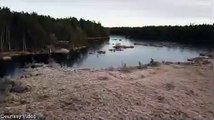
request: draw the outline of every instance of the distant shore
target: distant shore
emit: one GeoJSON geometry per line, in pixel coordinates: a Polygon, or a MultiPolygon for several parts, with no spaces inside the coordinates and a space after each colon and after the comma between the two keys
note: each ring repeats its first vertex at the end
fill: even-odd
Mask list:
{"type": "Polygon", "coordinates": [[[32,51],[33,52],[27,51],[14,51],[0,52],[0,60],[3,59],[3,60],[12,59],[12,57],[26,55],[30,55],[45,54],[53,54],[57,53],[62,54],[66,54],[70,52],[77,51],[88,48],[86,46],[82,46],[80,47],[76,47],[70,50],[65,48],[51,49],[44,49],[32,51]]]}
{"type": "MultiPolygon", "coordinates": [[[[4,59],[7,60],[13,58],[11,57],[26,55],[30,55],[45,54],[52,54],[50,53],[55,54],[53,53],[65,54],[65,53],[78,51],[84,49],[85,49],[89,46],[78,46],[80,47],[66,48],[60,47],[56,47],[49,49],[51,48],[47,49],[47,48],[45,49],[31,50],[31,52],[29,51],[20,51],[22,50],[18,51],[17,50],[15,51],[10,51],[0,52],[0,60],[4,59]]],[[[88,42],[97,42],[97,41],[109,39],[109,37],[89,37],[87,38],[88,42]]]]}

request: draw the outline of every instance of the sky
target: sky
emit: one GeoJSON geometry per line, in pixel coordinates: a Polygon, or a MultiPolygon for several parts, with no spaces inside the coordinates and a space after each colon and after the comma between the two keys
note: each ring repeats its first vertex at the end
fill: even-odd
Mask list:
{"type": "Polygon", "coordinates": [[[49,15],[55,18],[60,18],[71,17],[82,18],[96,21],[101,23],[106,27],[127,26],[134,27],[138,26],[161,25],[178,25],[201,24],[210,24],[214,23],[214,0],[0,0],[0,6],[8,6],[11,10],[15,11],[36,12],[39,14],[45,15],[49,15]]]}

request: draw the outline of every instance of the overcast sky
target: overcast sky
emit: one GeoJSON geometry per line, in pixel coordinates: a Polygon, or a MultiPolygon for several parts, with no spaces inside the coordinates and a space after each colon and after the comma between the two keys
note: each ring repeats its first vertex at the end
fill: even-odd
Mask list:
{"type": "Polygon", "coordinates": [[[214,0],[0,0],[0,6],[6,6],[16,11],[24,11],[31,12],[36,11],[38,14],[49,15],[56,18],[63,18],[73,16],[73,17],[82,18],[86,19],[93,20],[100,22],[106,27],[115,26],[136,26],[159,25],[182,25],[191,24],[214,23],[214,0]]]}

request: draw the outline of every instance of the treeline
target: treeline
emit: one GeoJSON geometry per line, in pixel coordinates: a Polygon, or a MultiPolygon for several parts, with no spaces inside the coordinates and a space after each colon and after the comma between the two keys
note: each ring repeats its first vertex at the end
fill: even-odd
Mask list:
{"type": "Polygon", "coordinates": [[[49,16],[37,15],[39,14],[35,13],[15,12],[12,11],[8,8],[5,7],[1,8],[0,6],[0,51],[19,50],[35,49],[44,48],[48,45],[51,45],[58,42],[62,42],[69,43],[69,46],[78,46],[87,44],[87,38],[90,37],[104,37],[108,36],[108,33],[106,29],[99,23],[92,21],[81,19],[79,20],[73,17],[69,18],[61,19],[56,19],[49,16]]]}
{"type": "Polygon", "coordinates": [[[128,37],[134,38],[138,38],[148,40],[168,41],[178,42],[182,43],[199,44],[207,44],[214,45],[214,23],[213,25],[209,25],[203,24],[205,25],[199,25],[179,26],[158,26],[138,27],[133,27],[135,28],[127,27],[120,27],[110,28],[110,32],[111,34],[120,35],[124,35],[128,37]]]}

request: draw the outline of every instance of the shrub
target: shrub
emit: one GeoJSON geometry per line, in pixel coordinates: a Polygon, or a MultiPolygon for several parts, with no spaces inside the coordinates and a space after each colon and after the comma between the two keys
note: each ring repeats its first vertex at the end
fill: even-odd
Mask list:
{"type": "Polygon", "coordinates": [[[156,61],[153,60],[155,59],[151,59],[150,64],[149,65],[153,67],[159,66],[160,64],[160,62],[156,61]]]}
{"type": "Polygon", "coordinates": [[[138,69],[140,69],[144,68],[143,64],[139,61],[138,65],[138,69]]]}

